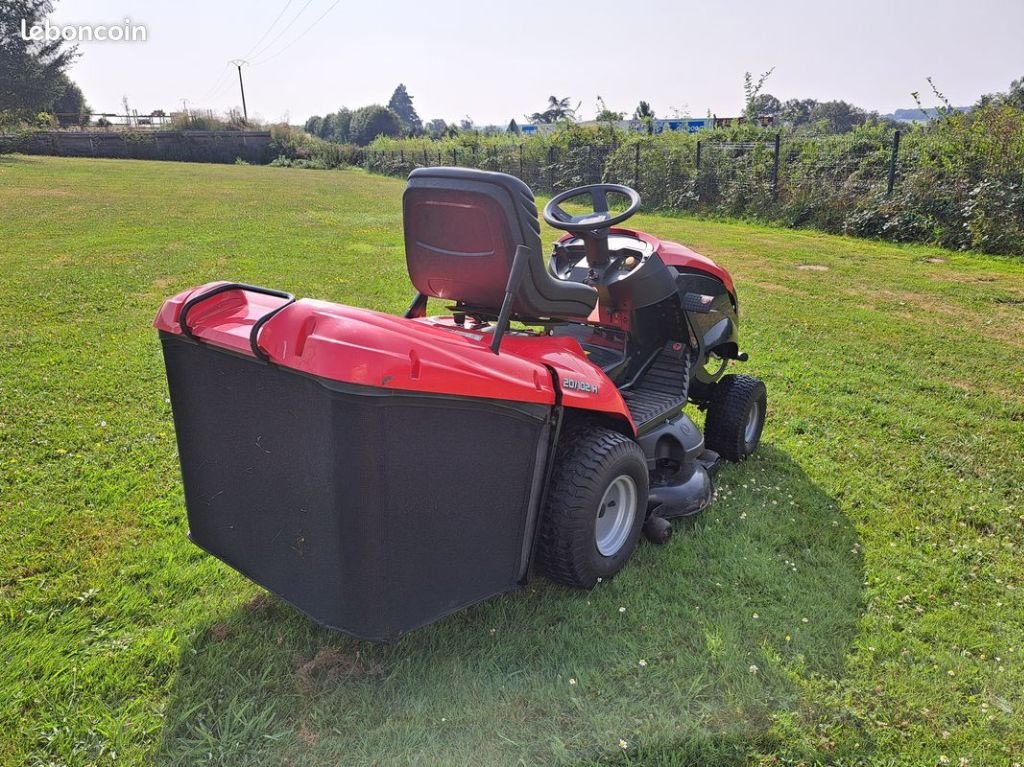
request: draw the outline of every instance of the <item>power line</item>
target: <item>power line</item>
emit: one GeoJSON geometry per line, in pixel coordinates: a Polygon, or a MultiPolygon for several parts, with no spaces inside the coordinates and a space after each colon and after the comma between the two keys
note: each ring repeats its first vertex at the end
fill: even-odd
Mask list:
{"type": "Polygon", "coordinates": [[[257,61],[255,65],[259,65],[267,63],[278,57],[293,46],[314,28],[339,4],[341,0],[335,0],[315,21],[294,39],[276,52],[261,61],[257,61]]]}
{"type": "Polygon", "coordinates": [[[292,18],[285,27],[280,30],[271,40],[254,53],[252,55],[257,58],[267,52],[295,23],[303,14],[308,7],[312,2],[312,0],[306,0],[306,2],[292,18]]]}
{"type": "MultiPolygon", "coordinates": [[[[201,102],[219,95],[231,81],[230,74],[230,69],[233,63],[227,62],[212,86],[205,91],[197,100],[201,102]]],[[[287,0],[284,6],[260,38],[254,43],[246,54],[242,58],[243,60],[249,56],[268,36],[284,15],[294,0],[287,0]]]]}
{"type": "Polygon", "coordinates": [[[221,71],[219,76],[212,86],[197,99],[197,101],[202,101],[211,97],[223,89],[224,85],[229,81],[230,75],[230,64],[226,63],[221,71]]]}
{"type": "Polygon", "coordinates": [[[283,16],[294,0],[287,0],[283,8],[271,24],[251,48],[244,54],[243,58],[250,56],[253,52],[271,32],[283,16]]]}

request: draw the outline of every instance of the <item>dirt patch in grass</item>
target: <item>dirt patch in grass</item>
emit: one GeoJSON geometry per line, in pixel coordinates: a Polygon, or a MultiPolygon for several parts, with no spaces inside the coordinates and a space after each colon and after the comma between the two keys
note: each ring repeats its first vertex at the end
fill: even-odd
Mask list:
{"type": "Polygon", "coordinates": [[[229,638],[232,634],[230,627],[224,623],[217,623],[210,627],[209,633],[212,640],[216,642],[222,642],[229,638]]]}
{"type": "Polygon", "coordinates": [[[18,192],[20,196],[34,198],[69,197],[73,196],[73,192],[67,189],[47,187],[49,188],[31,188],[21,187],[18,192]]]}
{"type": "Polygon", "coordinates": [[[1024,402],[1024,397],[1022,393],[997,384],[984,376],[977,379],[944,378],[945,383],[967,393],[990,395],[1008,401],[1024,402]]]}
{"type": "Polygon", "coordinates": [[[918,293],[909,291],[875,290],[869,296],[879,300],[895,302],[902,306],[915,309],[928,314],[938,314],[962,316],[964,312],[962,307],[958,305],[953,305],[939,295],[918,293]]]}
{"type": "Polygon", "coordinates": [[[950,282],[963,284],[980,283],[988,284],[991,283],[1000,283],[1004,281],[999,277],[988,275],[980,275],[968,274],[961,272],[957,272],[942,271],[927,274],[930,280],[941,282],[950,282]]]}
{"type": "Polygon", "coordinates": [[[828,271],[830,267],[820,264],[801,264],[797,265],[796,269],[802,271],[812,271],[821,272],[828,271]]]}
{"type": "Polygon", "coordinates": [[[384,670],[381,664],[363,659],[358,651],[353,654],[329,647],[320,649],[312,659],[299,659],[296,674],[296,681],[301,692],[307,695],[311,694],[338,681],[349,679],[381,676],[384,670]]]}
{"type": "Polygon", "coordinates": [[[243,608],[248,614],[257,614],[262,613],[269,609],[273,604],[273,600],[268,593],[263,592],[244,603],[243,608]]]}
{"type": "Polygon", "coordinates": [[[798,295],[802,294],[802,291],[798,291],[786,286],[773,283],[761,282],[757,282],[756,287],[757,289],[766,291],[771,293],[775,293],[793,295],[798,295]]]}

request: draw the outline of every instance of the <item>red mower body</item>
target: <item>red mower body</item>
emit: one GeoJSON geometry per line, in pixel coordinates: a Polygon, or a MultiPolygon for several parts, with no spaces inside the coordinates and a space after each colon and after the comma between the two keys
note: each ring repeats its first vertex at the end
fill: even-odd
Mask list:
{"type": "MultiPolygon", "coordinates": [[[[600,368],[589,362],[579,342],[572,338],[513,332],[504,339],[500,356],[491,351],[489,334],[458,325],[449,317],[401,318],[379,312],[310,299],[296,301],[239,290],[225,291],[199,304],[189,318],[192,335],[200,341],[242,355],[256,358],[249,342],[253,327],[267,313],[284,308],[259,330],[258,344],[271,364],[319,379],[396,391],[573,407],[608,414],[636,433],[622,395],[600,368]]],[[[161,332],[174,336],[183,335],[179,319],[182,307],[189,300],[228,283],[214,282],[181,293],[165,301],[153,325],[161,332]]]]}
{"type": "MultiPolygon", "coordinates": [[[[685,247],[631,229],[609,228],[611,257],[596,270],[589,234],[563,237],[545,261],[533,195],[521,181],[502,174],[443,168],[413,172],[405,198],[406,254],[417,296],[404,318],[237,283],[211,282],[168,298],[153,321],[163,346],[192,541],[324,625],[366,639],[385,641],[526,582],[536,550],[543,552],[542,521],[562,446],[563,423],[575,437],[590,428],[629,444],[631,474],[615,478],[621,496],[640,508],[627,528],[608,523],[595,548],[621,568],[655,507],[662,537],[668,517],[696,514],[711,501],[714,454],[685,412],[690,383],[707,387],[694,365],[711,357],[742,359],[737,346],[738,307],[732,280],[717,264],[685,247]],[[453,302],[450,316],[427,316],[427,297],[453,302]]],[[[577,586],[597,582],[573,575],[577,586]]]]}

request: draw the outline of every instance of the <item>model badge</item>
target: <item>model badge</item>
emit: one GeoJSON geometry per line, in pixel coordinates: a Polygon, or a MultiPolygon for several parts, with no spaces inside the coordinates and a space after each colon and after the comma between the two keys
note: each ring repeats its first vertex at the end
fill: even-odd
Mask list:
{"type": "Polygon", "coordinates": [[[565,389],[573,390],[586,393],[598,394],[598,385],[582,380],[568,378],[564,378],[562,384],[565,389]]]}

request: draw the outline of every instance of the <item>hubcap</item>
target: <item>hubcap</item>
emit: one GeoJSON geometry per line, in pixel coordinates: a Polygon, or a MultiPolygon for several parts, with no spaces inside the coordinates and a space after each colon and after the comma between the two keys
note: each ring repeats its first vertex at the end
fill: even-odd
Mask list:
{"type": "Polygon", "coordinates": [[[755,401],[751,406],[749,410],[744,432],[744,436],[745,442],[748,447],[752,445],[758,436],[758,431],[760,420],[761,407],[760,402],[755,401]]]}
{"type": "Polygon", "coordinates": [[[637,489],[633,478],[627,475],[619,475],[607,488],[598,507],[595,530],[595,542],[599,553],[606,557],[615,555],[625,543],[632,528],[637,510],[637,489]]]}

